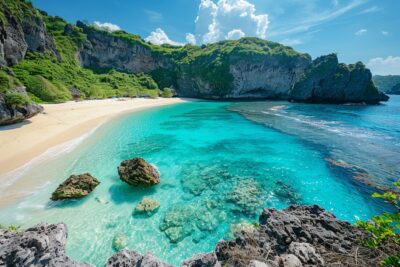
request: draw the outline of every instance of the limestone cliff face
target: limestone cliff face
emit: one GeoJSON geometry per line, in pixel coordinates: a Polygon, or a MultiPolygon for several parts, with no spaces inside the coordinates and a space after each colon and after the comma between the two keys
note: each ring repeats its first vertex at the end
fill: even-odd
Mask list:
{"type": "Polygon", "coordinates": [[[290,93],[290,98],[296,101],[309,102],[327,102],[332,103],[355,102],[363,102],[373,104],[382,101],[387,101],[388,97],[376,88],[372,81],[372,76],[370,70],[364,67],[366,66],[360,62],[353,65],[339,64],[336,54],[329,55],[320,57],[314,60],[311,66],[304,74],[300,81],[296,83],[293,89],[290,93]]]}
{"type": "Polygon", "coordinates": [[[51,52],[60,61],[60,57],[58,53],[53,40],[52,37],[47,34],[45,24],[41,16],[38,11],[32,8],[28,15],[16,16],[10,11],[6,5],[2,6],[4,19],[0,21],[0,66],[11,66],[16,64],[23,59],[28,51],[33,51],[43,53],[47,50],[51,52]]]}
{"type": "Polygon", "coordinates": [[[139,42],[129,41],[129,40],[113,36],[103,31],[97,31],[78,21],[77,26],[82,28],[87,37],[87,40],[79,52],[79,58],[82,66],[85,67],[103,69],[115,69],[121,71],[133,73],[138,73],[142,72],[147,73],[160,68],[169,68],[171,64],[168,59],[155,53],[148,47],[139,42]]]}
{"type": "Polygon", "coordinates": [[[230,66],[230,72],[234,78],[232,91],[226,96],[231,98],[254,97],[259,97],[285,99],[287,98],[289,92],[310,64],[309,60],[301,58],[296,59],[290,63],[282,62],[279,58],[267,57],[262,62],[256,63],[246,62],[244,59],[236,64],[230,66]]]}

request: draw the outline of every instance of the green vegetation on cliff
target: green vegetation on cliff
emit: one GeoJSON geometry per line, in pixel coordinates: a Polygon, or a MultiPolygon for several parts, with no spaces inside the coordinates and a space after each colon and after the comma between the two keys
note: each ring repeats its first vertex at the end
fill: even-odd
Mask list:
{"type": "Polygon", "coordinates": [[[45,22],[47,33],[54,39],[58,52],[62,59],[59,61],[48,51],[42,54],[35,52],[27,52],[25,59],[11,68],[16,77],[9,75],[5,72],[0,70],[0,91],[4,91],[22,85],[26,86],[29,93],[36,102],[62,102],[71,99],[70,88],[76,88],[83,92],[86,98],[103,98],[115,96],[156,96],[158,93],[158,86],[149,74],[132,74],[124,73],[113,70],[105,70],[97,71],[81,67],[77,55],[79,49],[86,40],[86,36],[79,27],[72,25],[68,25],[68,31],[65,30],[67,22],[58,17],[52,17],[42,14],[32,7],[29,2],[20,0],[7,0],[0,4],[0,18],[4,21],[4,8],[11,10],[13,15],[19,20],[24,21],[28,20],[29,16],[41,16],[45,22]]]}

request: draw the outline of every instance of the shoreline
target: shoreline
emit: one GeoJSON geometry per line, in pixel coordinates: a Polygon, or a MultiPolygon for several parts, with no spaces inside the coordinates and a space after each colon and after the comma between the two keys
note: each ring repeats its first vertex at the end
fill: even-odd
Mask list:
{"type": "Polygon", "coordinates": [[[0,127],[0,149],[5,157],[0,157],[0,182],[3,184],[7,182],[9,174],[23,167],[52,148],[80,137],[93,131],[98,127],[114,117],[128,113],[145,109],[155,107],[187,102],[196,100],[177,98],[165,98],[149,99],[138,98],[134,99],[118,99],[90,100],[78,102],[70,101],[65,103],[55,104],[46,104],[42,105],[45,109],[43,113],[37,115],[25,121],[15,124],[0,127]]]}

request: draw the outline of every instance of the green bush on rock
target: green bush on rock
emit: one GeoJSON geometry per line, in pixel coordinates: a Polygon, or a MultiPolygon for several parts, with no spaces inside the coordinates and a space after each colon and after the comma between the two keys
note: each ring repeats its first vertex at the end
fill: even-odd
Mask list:
{"type": "MultiPolygon", "coordinates": [[[[397,191],[387,191],[382,193],[374,193],[372,196],[383,200],[394,207],[395,211],[391,213],[386,212],[381,215],[376,216],[372,217],[371,221],[364,222],[358,220],[357,225],[363,229],[371,235],[371,237],[362,241],[362,244],[370,248],[376,249],[385,244],[385,242],[393,242],[400,245],[400,192],[399,194],[400,186],[400,179],[393,184],[397,187],[397,191]]],[[[398,250],[395,255],[391,255],[383,260],[382,260],[381,264],[384,266],[393,266],[397,267],[400,266],[400,253],[398,250]]]]}
{"type": "Polygon", "coordinates": [[[25,105],[31,103],[31,101],[28,96],[18,93],[6,93],[5,98],[6,104],[10,106],[20,106],[25,105]]]}

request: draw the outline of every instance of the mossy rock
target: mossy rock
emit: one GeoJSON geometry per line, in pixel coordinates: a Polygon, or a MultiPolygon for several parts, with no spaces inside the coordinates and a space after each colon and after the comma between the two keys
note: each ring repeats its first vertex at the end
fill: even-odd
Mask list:
{"type": "Polygon", "coordinates": [[[149,186],[157,184],[160,182],[160,175],[157,169],[152,165],[147,162],[142,158],[134,158],[132,159],[123,161],[118,168],[118,172],[121,180],[127,183],[132,186],[149,186]]]}
{"type": "Polygon", "coordinates": [[[93,191],[97,185],[101,184],[96,178],[92,177],[89,173],[79,175],[72,175],[66,180],[61,184],[58,187],[53,193],[50,199],[54,201],[60,200],[69,199],[74,199],[81,198],[87,195],[93,191]]]}

